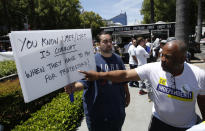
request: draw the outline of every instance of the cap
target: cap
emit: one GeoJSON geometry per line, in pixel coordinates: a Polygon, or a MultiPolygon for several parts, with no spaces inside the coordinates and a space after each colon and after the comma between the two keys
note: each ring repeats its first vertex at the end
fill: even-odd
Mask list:
{"type": "Polygon", "coordinates": [[[162,43],[166,44],[167,42],[167,40],[161,40],[161,44],[162,43]]]}
{"type": "Polygon", "coordinates": [[[169,37],[168,39],[167,37],[167,42],[174,41],[172,40],[176,40],[176,38],[175,37],[169,37]]]}

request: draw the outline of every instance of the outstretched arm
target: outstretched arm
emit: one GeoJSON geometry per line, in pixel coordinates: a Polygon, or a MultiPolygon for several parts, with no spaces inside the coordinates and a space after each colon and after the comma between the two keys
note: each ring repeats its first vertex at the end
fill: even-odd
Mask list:
{"type": "Polygon", "coordinates": [[[104,72],[88,71],[89,72],[83,71],[78,71],[81,73],[85,74],[85,76],[86,80],[92,81],[100,79],[110,80],[114,82],[121,82],[132,81],[136,81],[140,80],[140,79],[136,71],[134,70],[136,69],[133,69],[129,70],[117,70],[108,72],[104,72]]]}

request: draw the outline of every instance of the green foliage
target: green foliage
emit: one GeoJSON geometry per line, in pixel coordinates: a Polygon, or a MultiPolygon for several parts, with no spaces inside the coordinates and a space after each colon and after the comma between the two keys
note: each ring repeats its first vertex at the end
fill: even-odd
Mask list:
{"type": "Polygon", "coordinates": [[[81,13],[81,6],[79,0],[1,0],[0,3],[0,13],[1,17],[6,19],[0,19],[0,25],[6,26],[10,28],[8,29],[15,30],[24,30],[24,24],[28,23],[31,30],[39,29],[43,30],[44,29],[48,30],[51,29],[65,29],[86,28],[92,28],[92,32],[94,37],[100,30],[100,26],[105,26],[105,23],[99,15],[91,11],[92,12],[88,12],[86,11],[81,13]]]}
{"type": "Polygon", "coordinates": [[[0,115],[0,122],[3,126],[4,125],[5,130],[10,130],[15,126],[25,121],[29,118],[31,117],[31,113],[33,113],[40,109],[42,106],[49,102],[60,93],[64,92],[64,90],[63,89],[59,90],[40,98],[29,103],[24,103],[19,81],[20,80],[16,79],[14,80],[10,80],[2,82],[0,82],[0,115]]]}
{"type": "MultiPolygon", "coordinates": [[[[175,22],[176,16],[176,0],[154,0],[154,11],[155,15],[154,16],[155,22],[159,21],[170,22],[175,22]]],[[[194,34],[195,32],[195,28],[197,20],[197,1],[195,0],[191,0],[190,3],[188,14],[190,19],[189,20],[190,33],[194,34]]],[[[145,16],[144,17],[142,23],[150,23],[150,0],[144,0],[142,5],[141,14],[145,16]]],[[[205,13],[202,15],[205,16],[205,13]]],[[[205,2],[204,3],[205,5],[205,2]]]]}
{"type": "Polygon", "coordinates": [[[37,24],[37,28],[44,29],[52,29],[71,28],[76,28],[80,26],[80,18],[79,18],[81,6],[80,5],[79,0],[41,0],[37,0],[37,4],[35,6],[35,12],[37,15],[37,19],[41,21],[36,23],[37,24]]]}
{"type": "Polygon", "coordinates": [[[91,28],[92,30],[93,36],[95,36],[99,33],[100,29],[100,27],[106,26],[105,25],[105,23],[100,15],[99,17],[99,14],[97,14],[91,11],[90,12],[86,11],[82,13],[81,13],[80,17],[81,21],[81,28],[91,28]]]}
{"type": "Polygon", "coordinates": [[[10,29],[19,30],[23,30],[24,28],[24,23],[28,23],[29,24],[31,29],[49,29],[76,28],[80,26],[80,18],[79,18],[81,6],[79,0],[1,0],[0,3],[0,12],[1,18],[5,18],[4,19],[0,19],[0,25],[6,26],[10,29]]]}
{"type": "Polygon", "coordinates": [[[62,93],[60,94],[49,103],[43,106],[40,110],[33,114],[31,115],[33,116],[21,125],[16,126],[13,130],[13,131],[17,131],[22,130],[20,131],[35,130],[41,130],[48,131],[55,130],[59,130],[64,131],[62,130],[70,131],[74,131],[78,127],[83,116],[82,99],[82,92],[79,92],[75,94],[75,101],[72,103],[70,102],[69,97],[66,93],[62,93]]]}
{"type": "Polygon", "coordinates": [[[80,16],[82,23],[81,21],[81,26],[87,28],[98,28],[102,26],[104,26],[105,23],[103,21],[101,16],[99,16],[99,14],[94,13],[96,12],[90,11],[91,12],[86,11],[84,12],[80,15],[80,16]]]}
{"type": "Polygon", "coordinates": [[[4,61],[0,62],[0,78],[6,76],[16,73],[17,73],[16,66],[14,61],[4,61]]]}
{"type": "MultiPolygon", "coordinates": [[[[176,0],[154,0],[154,5],[155,21],[160,21],[171,22],[175,21],[176,11],[176,0]]],[[[144,15],[144,18],[142,23],[150,23],[150,0],[144,0],[142,5],[141,14],[144,15]]]]}
{"type": "Polygon", "coordinates": [[[158,1],[155,5],[155,17],[156,21],[160,21],[171,22],[175,21],[176,13],[175,14],[176,8],[176,0],[158,0],[158,1]]]}

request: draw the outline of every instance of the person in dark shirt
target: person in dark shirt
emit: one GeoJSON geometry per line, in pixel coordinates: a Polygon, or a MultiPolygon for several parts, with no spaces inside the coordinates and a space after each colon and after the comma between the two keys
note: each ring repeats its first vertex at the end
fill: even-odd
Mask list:
{"type": "MultiPolygon", "coordinates": [[[[125,107],[129,105],[130,100],[130,96],[128,88],[127,82],[119,83],[114,83],[110,81],[106,80],[98,79],[100,80],[92,81],[80,80],[80,81],[73,83],[65,87],[65,91],[69,94],[73,93],[72,92],[84,89],[83,98],[83,103],[84,111],[86,118],[86,120],[89,131],[121,131],[121,129],[125,119],[125,107]]],[[[96,68],[98,72],[106,72],[116,70],[125,70],[125,67],[120,57],[116,54],[112,52],[112,40],[111,35],[105,32],[103,32],[98,36],[98,40],[100,44],[100,53],[95,53],[95,59],[97,68],[96,68]]]]}

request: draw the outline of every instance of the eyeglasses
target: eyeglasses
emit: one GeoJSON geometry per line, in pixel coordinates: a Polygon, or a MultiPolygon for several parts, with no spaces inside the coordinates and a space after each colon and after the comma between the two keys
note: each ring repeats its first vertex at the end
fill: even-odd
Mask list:
{"type": "Polygon", "coordinates": [[[108,43],[112,43],[112,40],[103,40],[100,42],[107,44],[108,43]]]}

